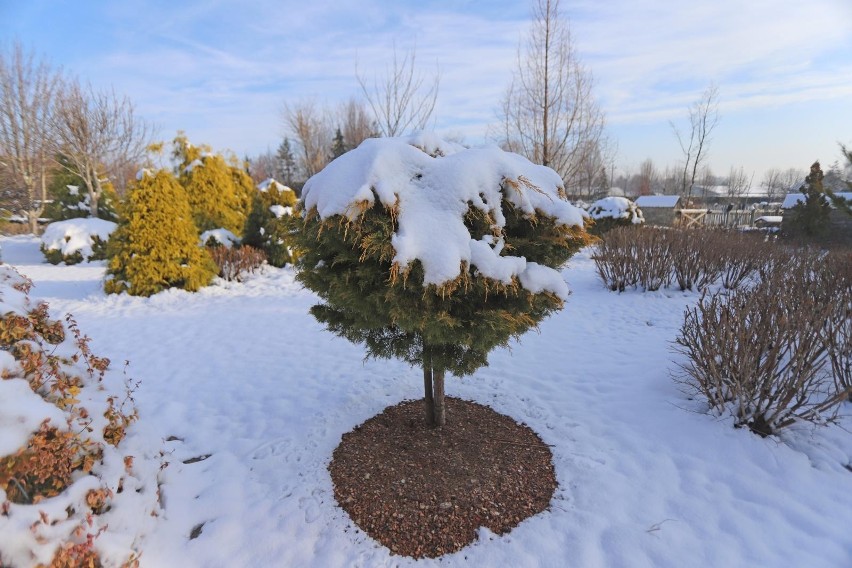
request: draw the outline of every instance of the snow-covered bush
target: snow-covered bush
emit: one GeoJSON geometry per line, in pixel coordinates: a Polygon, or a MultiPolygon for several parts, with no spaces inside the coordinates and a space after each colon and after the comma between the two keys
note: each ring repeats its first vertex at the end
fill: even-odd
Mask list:
{"type": "Polygon", "coordinates": [[[40,247],[48,262],[55,265],[62,261],[69,265],[85,261],[102,260],[106,259],[106,247],[110,236],[117,226],[116,223],[96,218],[76,218],[49,224],[41,237],[41,243],[40,247]]]}
{"type": "Polygon", "coordinates": [[[831,417],[838,404],[847,398],[852,390],[835,369],[849,369],[850,350],[849,336],[838,342],[837,330],[850,324],[849,261],[809,255],[798,255],[797,259],[758,285],[704,294],[695,307],[688,309],[676,343],[676,350],[688,358],[681,366],[685,376],[684,382],[707,400],[711,409],[718,414],[731,413],[737,426],[746,426],[760,435],[769,435],[800,420],[819,422],[831,417]],[[837,360],[837,366],[831,359],[831,352],[837,360]],[[846,276],[842,279],[835,278],[840,273],[846,276]]]}
{"type": "Polygon", "coordinates": [[[600,236],[617,227],[644,224],[643,214],[635,203],[624,197],[610,196],[595,201],[588,209],[589,215],[594,222],[589,230],[594,234],[600,236]]]}
{"type": "Polygon", "coordinates": [[[290,188],[281,184],[271,178],[258,185],[251,210],[246,223],[243,242],[261,250],[266,254],[269,263],[273,266],[280,267],[295,261],[296,254],[293,248],[293,240],[290,219],[293,214],[297,199],[295,192],[290,188]]]}
{"type": "Polygon", "coordinates": [[[133,397],[137,385],[112,368],[109,359],[95,356],[71,316],[64,322],[49,319],[47,304],[33,305],[27,295],[31,283],[7,265],[0,266],[0,392],[0,565],[14,567],[49,566],[136,566],[140,552],[138,532],[143,525],[125,522],[129,519],[148,519],[158,514],[157,479],[160,461],[126,453],[121,443],[137,418],[133,397]]]}
{"type": "Polygon", "coordinates": [[[200,242],[203,246],[212,247],[222,247],[231,248],[236,245],[240,245],[241,239],[228,230],[223,228],[221,228],[204,231],[200,236],[200,242]]]}

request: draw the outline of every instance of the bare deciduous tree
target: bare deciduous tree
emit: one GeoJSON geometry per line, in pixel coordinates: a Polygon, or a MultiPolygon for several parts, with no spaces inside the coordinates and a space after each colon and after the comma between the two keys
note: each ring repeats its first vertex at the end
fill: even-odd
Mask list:
{"type": "Polygon", "coordinates": [[[710,85],[697,101],[688,110],[689,130],[688,135],[683,133],[672,121],[670,125],[681,148],[684,158],[683,168],[681,178],[681,194],[685,196],[687,200],[692,197],[693,190],[700,167],[706,161],[712,133],[719,121],[718,106],[718,88],[714,85],[710,85]]]}
{"type": "Polygon", "coordinates": [[[375,118],[375,123],[381,135],[389,137],[401,135],[426,128],[432,117],[436,104],[440,81],[440,75],[437,71],[431,81],[427,81],[427,77],[416,70],[416,49],[411,50],[401,57],[394,46],[393,64],[387,68],[384,78],[374,78],[371,85],[366,77],[356,71],[356,77],[369,106],[375,118]]]}
{"type": "Polygon", "coordinates": [[[65,84],[58,102],[55,120],[59,149],[67,159],[64,167],[82,179],[89,197],[90,216],[96,217],[98,213],[98,203],[103,195],[105,183],[110,182],[120,190],[126,182],[126,173],[143,159],[152,133],[150,125],[136,115],[134,103],[127,97],[118,95],[112,90],[97,91],[90,84],[84,88],[76,79],[65,84]]]}
{"type": "Polygon", "coordinates": [[[786,189],[783,186],[783,172],[778,168],[771,168],[765,172],[761,185],[765,189],[768,201],[777,201],[786,189]]]}
{"type": "Polygon", "coordinates": [[[378,136],[377,126],[374,120],[370,117],[370,113],[363,101],[353,98],[351,98],[340,105],[338,113],[340,127],[345,144],[347,150],[357,147],[365,139],[378,136]]]}
{"type": "Polygon", "coordinates": [[[742,197],[747,194],[753,182],[754,173],[749,177],[745,172],[743,167],[736,168],[732,166],[729,171],[727,187],[727,196],[734,199],[742,197]]]}
{"type": "Polygon", "coordinates": [[[32,233],[38,233],[38,219],[43,212],[47,198],[47,186],[55,150],[51,128],[55,102],[61,75],[44,60],[37,61],[33,53],[26,53],[22,45],[16,42],[8,53],[0,53],[0,185],[10,198],[10,206],[27,218],[32,233]]]}
{"type": "Polygon", "coordinates": [[[649,158],[640,164],[639,173],[639,182],[638,195],[651,195],[653,192],[658,182],[659,174],[652,160],[649,158]]]}
{"type": "Polygon", "coordinates": [[[560,13],[558,0],[536,0],[533,6],[532,26],[523,51],[519,47],[517,67],[500,109],[501,126],[498,136],[504,148],[522,154],[532,161],[552,168],[560,174],[568,187],[576,185],[581,169],[589,154],[600,151],[599,145],[604,129],[604,116],[592,93],[593,81],[592,74],[581,62],[573,43],[568,22],[560,13]]]}
{"type": "Polygon", "coordinates": [[[806,171],[795,168],[789,168],[783,172],[781,181],[784,192],[799,192],[805,181],[806,171]]]}
{"type": "Polygon", "coordinates": [[[319,108],[316,102],[312,100],[304,100],[294,105],[285,104],[284,115],[286,126],[293,135],[299,146],[298,161],[300,167],[307,179],[317,173],[328,163],[331,150],[333,131],[327,110],[319,108]]]}

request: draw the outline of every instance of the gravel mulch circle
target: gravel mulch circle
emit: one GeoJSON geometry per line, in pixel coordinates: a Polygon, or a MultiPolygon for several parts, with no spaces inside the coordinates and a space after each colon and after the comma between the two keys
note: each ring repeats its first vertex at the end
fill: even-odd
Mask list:
{"type": "Polygon", "coordinates": [[[546,510],[557,486],[550,448],[528,427],[483,405],[455,398],[446,397],[446,426],[441,429],[430,429],[424,422],[423,401],[405,401],[389,408],[343,435],[329,466],[336,500],[359,528],[396,554],[417,558],[436,557],[459,550],[475,540],[478,527],[483,526],[498,534],[504,534],[529,517],[546,510]]]}

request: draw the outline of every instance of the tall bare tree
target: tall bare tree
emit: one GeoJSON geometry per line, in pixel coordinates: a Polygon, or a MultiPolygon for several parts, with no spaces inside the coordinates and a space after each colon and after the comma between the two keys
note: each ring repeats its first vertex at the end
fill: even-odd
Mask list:
{"type": "Polygon", "coordinates": [[[338,112],[338,118],[342,135],[347,150],[357,147],[365,139],[378,136],[378,130],[377,123],[371,118],[369,110],[364,102],[353,97],[347,101],[340,104],[338,112]]]}
{"type": "Polygon", "coordinates": [[[782,185],[784,193],[793,192],[797,192],[801,191],[801,188],[805,182],[806,175],[806,171],[795,168],[789,168],[782,173],[782,185]]]}
{"type": "Polygon", "coordinates": [[[702,94],[698,101],[692,104],[688,111],[688,134],[683,132],[671,121],[670,125],[677,139],[683,154],[684,160],[681,178],[681,193],[687,200],[691,198],[700,167],[707,159],[712,133],[719,121],[718,106],[718,87],[711,84],[702,94]]]}
{"type": "Polygon", "coordinates": [[[753,182],[754,174],[752,173],[751,178],[746,174],[743,167],[736,168],[732,166],[729,171],[727,186],[727,196],[731,198],[741,198],[747,194],[753,182]]]}
{"type": "Polygon", "coordinates": [[[440,82],[440,75],[437,71],[431,79],[416,69],[416,48],[400,56],[395,46],[394,48],[392,64],[386,68],[385,77],[374,77],[372,82],[356,70],[356,77],[373,115],[380,135],[388,137],[397,136],[426,128],[430,123],[436,104],[440,82]]]}
{"type": "Polygon", "coordinates": [[[640,164],[639,171],[639,182],[638,195],[650,195],[654,192],[659,181],[659,174],[652,159],[648,158],[640,164]]]}
{"type": "Polygon", "coordinates": [[[96,217],[98,213],[98,204],[104,193],[104,187],[109,182],[120,189],[126,182],[127,173],[131,167],[140,163],[144,156],[152,134],[152,126],[136,115],[134,103],[127,96],[119,96],[112,90],[96,90],[90,85],[84,87],[75,79],[67,82],[58,101],[56,116],[56,132],[61,153],[65,156],[64,167],[81,178],[89,197],[90,216],[96,217]]]}
{"type": "Polygon", "coordinates": [[[314,100],[306,99],[294,104],[284,104],[284,119],[286,128],[291,132],[299,147],[297,161],[304,176],[308,178],[319,172],[329,161],[334,130],[327,109],[320,108],[314,100]]]}
{"type": "Polygon", "coordinates": [[[15,210],[27,218],[31,232],[38,233],[38,220],[44,210],[47,194],[48,181],[55,151],[52,128],[56,97],[61,79],[58,71],[53,69],[46,60],[37,60],[32,52],[26,52],[20,43],[15,43],[8,52],[0,52],[0,187],[11,197],[10,204],[15,210]]]}
{"type": "Polygon", "coordinates": [[[574,186],[581,177],[580,171],[589,154],[598,151],[604,128],[604,116],[592,92],[593,82],[592,74],[581,62],[573,42],[568,21],[560,13],[558,0],[535,0],[532,11],[532,25],[523,50],[519,46],[516,69],[511,83],[502,101],[500,112],[501,123],[499,136],[501,144],[507,149],[521,154],[536,163],[551,167],[561,175],[567,186],[574,186]]]}
{"type": "Polygon", "coordinates": [[[764,173],[761,185],[766,192],[768,201],[777,201],[786,190],[783,186],[783,172],[778,168],[771,168],[764,173]]]}

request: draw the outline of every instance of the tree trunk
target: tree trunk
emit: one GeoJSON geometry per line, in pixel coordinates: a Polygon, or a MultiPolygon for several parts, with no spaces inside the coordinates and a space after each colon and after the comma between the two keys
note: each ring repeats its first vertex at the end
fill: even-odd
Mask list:
{"type": "Polygon", "coordinates": [[[424,388],[424,405],[426,424],[431,427],[435,425],[435,406],[433,394],[433,371],[431,365],[431,358],[427,349],[424,348],[423,370],[424,388]]]}
{"type": "Polygon", "coordinates": [[[434,407],[434,425],[439,428],[445,425],[444,377],[445,373],[444,369],[433,369],[433,385],[434,407]]]}

